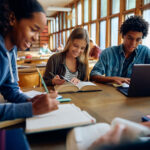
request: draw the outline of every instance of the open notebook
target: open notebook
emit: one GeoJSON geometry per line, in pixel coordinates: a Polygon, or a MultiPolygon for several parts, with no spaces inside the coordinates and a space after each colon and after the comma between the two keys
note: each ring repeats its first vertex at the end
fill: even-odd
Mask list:
{"type": "Polygon", "coordinates": [[[60,104],[59,107],[59,109],[49,113],[42,115],[35,116],[31,118],[27,118],[26,121],[26,133],[32,133],[48,131],[61,129],[74,127],[77,126],[85,125],[89,124],[94,123],[96,122],[95,118],[94,118],[85,111],[79,110],[81,109],[73,104],[60,104]]]}

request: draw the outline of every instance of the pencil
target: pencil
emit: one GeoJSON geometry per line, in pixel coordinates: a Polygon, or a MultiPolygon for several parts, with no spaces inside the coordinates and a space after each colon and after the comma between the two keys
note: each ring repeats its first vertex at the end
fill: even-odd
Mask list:
{"type": "Polygon", "coordinates": [[[50,75],[54,77],[56,76],[51,72],[49,72],[50,75]]]}
{"type": "Polygon", "coordinates": [[[38,68],[37,69],[37,70],[41,79],[43,85],[46,92],[47,93],[49,93],[48,89],[44,81],[40,72],[38,68]]]}
{"type": "Polygon", "coordinates": [[[72,82],[65,77],[61,75],[62,78],[66,81],[74,85],[72,82]]]}

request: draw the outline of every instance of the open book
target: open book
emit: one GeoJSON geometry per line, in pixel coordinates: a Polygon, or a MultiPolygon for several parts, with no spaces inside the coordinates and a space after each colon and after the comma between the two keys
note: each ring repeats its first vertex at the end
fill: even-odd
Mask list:
{"type": "Polygon", "coordinates": [[[49,113],[42,115],[35,116],[31,118],[27,118],[26,121],[26,133],[33,133],[47,131],[55,130],[60,129],[69,128],[77,126],[85,125],[89,124],[94,123],[96,122],[95,118],[94,118],[91,116],[85,111],[81,111],[79,107],[78,107],[73,104],[60,104],[59,107],[59,109],[49,113]]]}
{"type": "Polygon", "coordinates": [[[68,133],[66,142],[67,150],[87,150],[92,144],[92,143],[105,134],[113,128],[118,124],[124,124],[127,128],[126,127],[126,131],[123,135],[123,137],[121,137],[121,141],[132,141],[136,139],[141,136],[145,136],[150,134],[150,130],[149,128],[134,122],[120,118],[115,118],[110,125],[106,123],[99,123],[92,125],[80,127],[77,127],[73,129],[68,133]]]}
{"type": "Polygon", "coordinates": [[[69,82],[67,82],[61,85],[57,85],[55,86],[55,90],[56,90],[60,93],[75,92],[79,92],[88,91],[86,92],[91,91],[101,91],[100,87],[95,84],[91,82],[85,82],[81,81],[76,85],[75,85],[69,82]]]}

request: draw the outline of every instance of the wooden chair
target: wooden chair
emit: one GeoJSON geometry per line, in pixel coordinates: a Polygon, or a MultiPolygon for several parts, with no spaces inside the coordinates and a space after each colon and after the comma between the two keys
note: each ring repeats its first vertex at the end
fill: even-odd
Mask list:
{"type": "Polygon", "coordinates": [[[40,80],[39,75],[37,71],[33,71],[35,72],[21,72],[17,73],[19,74],[19,82],[18,82],[20,87],[23,88],[31,88],[40,86],[40,80]]]}
{"type": "Polygon", "coordinates": [[[17,60],[17,65],[20,65],[24,63],[24,60],[17,60]]]}

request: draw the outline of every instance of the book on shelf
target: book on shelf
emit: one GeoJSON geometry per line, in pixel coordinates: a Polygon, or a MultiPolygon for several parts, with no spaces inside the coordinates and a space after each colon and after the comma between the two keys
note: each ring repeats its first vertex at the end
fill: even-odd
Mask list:
{"type": "Polygon", "coordinates": [[[100,87],[97,85],[91,82],[87,82],[81,81],[76,85],[75,85],[69,82],[65,82],[65,83],[61,85],[57,85],[55,86],[55,90],[56,90],[60,93],[75,92],[84,92],[97,91],[101,91],[100,87]]]}
{"type": "Polygon", "coordinates": [[[85,111],[83,111],[78,107],[73,104],[60,104],[59,107],[59,109],[46,114],[35,116],[31,118],[27,118],[26,121],[26,133],[34,133],[50,131],[54,130],[70,128],[83,125],[91,124],[96,122],[95,118],[94,118],[85,111]]]}
{"type": "Polygon", "coordinates": [[[126,126],[126,130],[122,136],[121,138],[121,142],[129,141],[133,141],[140,137],[149,135],[150,133],[150,129],[147,127],[137,123],[121,118],[115,117],[111,123],[111,125],[107,123],[98,123],[91,125],[81,127],[77,127],[73,129],[69,132],[67,136],[66,143],[67,150],[87,150],[93,143],[95,141],[102,136],[108,132],[116,126],[116,125],[121,124],[125,125],[126,126]]]}

